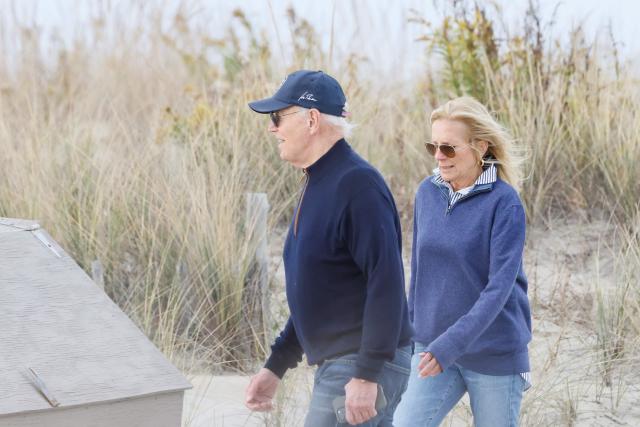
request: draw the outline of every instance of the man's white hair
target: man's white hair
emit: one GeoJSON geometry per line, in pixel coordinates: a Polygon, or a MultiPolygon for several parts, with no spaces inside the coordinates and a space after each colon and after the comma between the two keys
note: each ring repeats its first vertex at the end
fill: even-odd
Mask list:
{"type": "MultiPolygon", "coordinates": [[[[334,130],[338,131],[342,134],[344,138],[349,138],[352,134],[352,132],[356,125],[349,123],[345,117],[341,117],[323,113],[320,113],[324,121],[330,125],[334,130]]],[[[301,107],[301,110],[308,114],[309,109],[301,107]]]]}

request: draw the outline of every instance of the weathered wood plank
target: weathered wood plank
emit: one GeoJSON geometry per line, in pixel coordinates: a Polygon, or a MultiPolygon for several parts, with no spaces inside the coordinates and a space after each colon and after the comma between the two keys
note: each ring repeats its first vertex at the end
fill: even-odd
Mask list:
{"type": "Polygon", "coordinates": [[[177,369],[170,364],[158,350],[131,321],[63,250],[61,259],[30,232],[17,230],[0,234],[0,362],[0,415],[37,410],[50,409],[49,403],[34,387],[23,373],[28,366],[34,368],[63,407],[187,389],[190,385],[177,369]]]}
{"type": "Polygon", "coordinates": [[[21,229],[26,230],[32,230],[36,229],[40,227],[37,221],[31,220],[20,219],[0,217],[0,233],[7,232],[14,232],[21,229]]]}
{"type": "Polygon", "coordinates": [[[112,427],[116,426],[139,427],[179,427],[181,423],[183,392],[174,392],[164,394],[114,402],[80,406],[71,408],[58,408],[47,411],[4,417],[0,416],[0,427],[112,427]]]}
{"type": "Polygon", "coordinates": [[[271,339],[269,335],[270,321],[269,315],[270,311],[270,295],[268,287],[269,282],[268,273],[268,265],[269,261],[268,252],[268,213],[269,207],[267,193],[246,193],[246,210],[245,227],[249,238],[255,246],[255,269],[250,283],[256,288],[251,290],[253,295],[259,297],[260,305],[260,318],[253,321],[254,324],[261,324],[262,328],[261,332],[264,340],[264,345],[268,346],[271,339]]]}

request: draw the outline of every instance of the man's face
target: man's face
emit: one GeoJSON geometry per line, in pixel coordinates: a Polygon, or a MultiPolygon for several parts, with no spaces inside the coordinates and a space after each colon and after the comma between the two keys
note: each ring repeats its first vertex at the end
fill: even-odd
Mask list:
{"type": "Polygon", "coordinates": [[[280,157],[295,166],[300,167],[305,166],[310,153],[309,134],[308,119],[306,114],[297,106],[290,106],[275,113],[279,116],[277,127],[271,120],[268,128],[269,132],[273,133],[279,142],[278,146],[280,157]]]}

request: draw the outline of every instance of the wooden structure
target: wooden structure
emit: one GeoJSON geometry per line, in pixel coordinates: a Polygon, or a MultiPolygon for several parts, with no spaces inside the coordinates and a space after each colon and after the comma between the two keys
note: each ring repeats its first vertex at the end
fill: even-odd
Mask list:
{"type": "Polygon", "coordinates": [[[181,424],[183,393],[192,386],[132,322],[39,225],[31,221],[0,218],[0,427],[110,427],[114,426],[147,427],[177,427],[181,424]]]}

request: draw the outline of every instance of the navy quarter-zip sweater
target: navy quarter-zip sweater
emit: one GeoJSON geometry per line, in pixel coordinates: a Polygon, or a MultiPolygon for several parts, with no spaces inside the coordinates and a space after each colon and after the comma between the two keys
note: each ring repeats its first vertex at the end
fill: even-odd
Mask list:
{"type": "Polygon", "coordinates": [[[404,277],[401,253],[401,228],[393,197],[379,172],[353,151],[343,138],[335,144],[325,155],[305,170],[306,180],[290,226],[283,253],[286,281],[286,289],[290,315],[288,322],[272,347],[272,353],[265,366],[281,378],[288,368],[294,368],[305,353],[309,364],[319,364],[327,359],[351,353],[358,353],[355,377],[376,382],[385,362],[392,360],[398,346],[409,345],[412,331],[409,321],[404,288],[404,277]]]}
{"type": "Polygon", "coordinates": [[[525,214],[517,192],[501,178],[492,183],[475,185],[473,189],[451,206],[447,187],[438,184],[435,176],[425,179],[420,185],[416,195],[414,215],[414,229],[409,300],[410,316],[416,331],[414,340],[427,346],[444,370],[456,363],[465,368],[487,375],[511,375],[530,371],[527,344],[531,339],[531,317],[522,258],[525,240],[525,214]]]}

